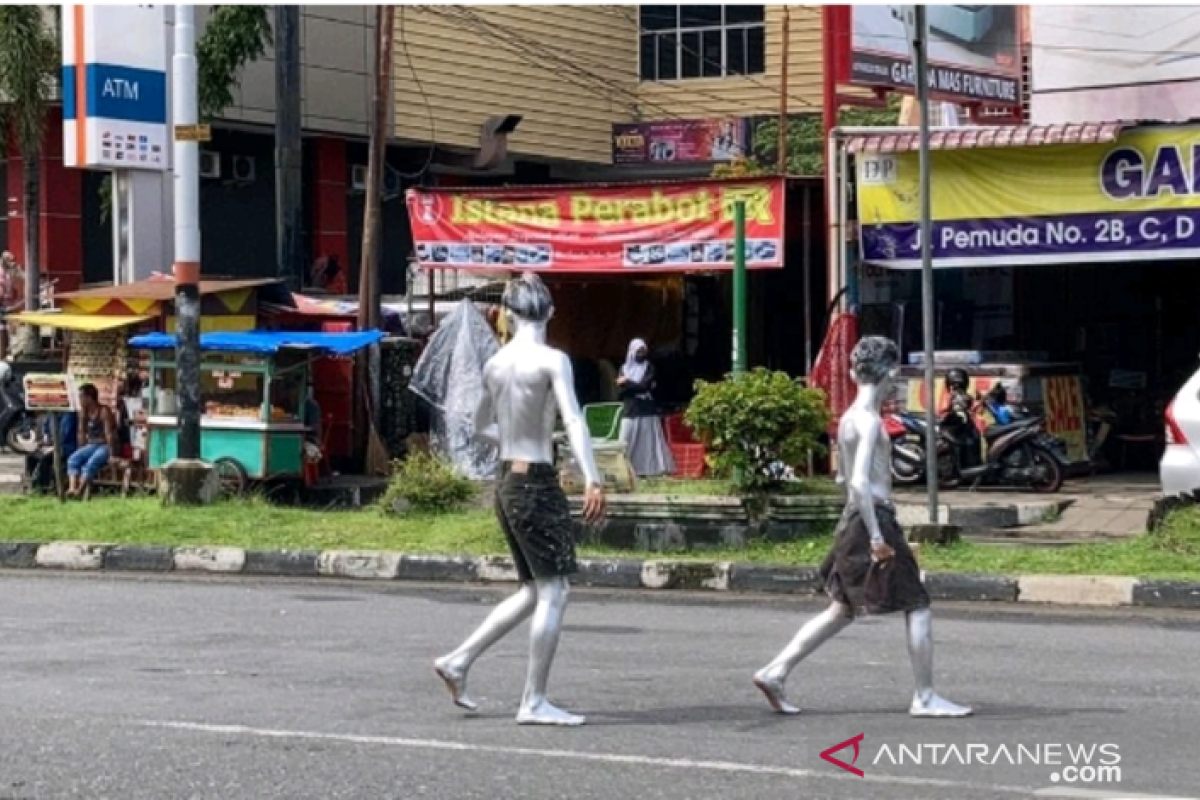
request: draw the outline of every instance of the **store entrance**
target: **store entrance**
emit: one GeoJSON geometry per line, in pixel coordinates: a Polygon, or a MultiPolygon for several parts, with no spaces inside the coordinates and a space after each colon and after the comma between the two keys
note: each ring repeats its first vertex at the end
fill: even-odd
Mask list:
{"type": "Polygon", "coordinates": [[[1088,265],[1026,266],[1015,269],[1015,334],[1021,350],[1044,352],[1051,361],[1072,361],[1082,365],[1088,404],[1096,416],[1109,415],[1113,430],[1102,456],[1115,468],[1125,470],[1154,470],[1162,451],[1163,411],[1183,382],[1200,366],[1200,264],[1190,261],[1134,262],[1088,265]]]}

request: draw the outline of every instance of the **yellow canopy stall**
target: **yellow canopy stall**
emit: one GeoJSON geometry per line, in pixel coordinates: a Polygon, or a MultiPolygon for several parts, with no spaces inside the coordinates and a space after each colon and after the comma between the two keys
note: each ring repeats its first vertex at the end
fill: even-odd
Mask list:
{"type": "Polygon", "coordinates": [[[152,319],[152,316],[140,315],[136,316],[124,315],[115,315],[111,316],[65,313],[49,311],[25,312],[7,316],[8,320],[28,325],[91,333],[109,331],[127,327],[152,319]]]}

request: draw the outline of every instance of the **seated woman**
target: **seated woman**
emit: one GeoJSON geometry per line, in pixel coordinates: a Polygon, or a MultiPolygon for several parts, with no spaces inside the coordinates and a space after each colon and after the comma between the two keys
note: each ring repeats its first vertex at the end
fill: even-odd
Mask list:
{"type": "Polygon", "coordinates": [[[115,416],[110,409],[99,402],[98,390],[91,384],[85,384],[79,388],[78,448],[68,459],[67,470],[69,481],[68,496],[75,497],[87,494],[99,471],[107,465],[113,452],[117,449],[117,428],[115,416]]]}
{"type": "Polygon", "coordinates": [[[626,360],[617,379],[619,394],[623,404],[620,439],[625,445],[627,456],[635,474],[639,477],[669,475],[675,471],[675,464],[666,439],[658,407],[653,394],[655,386],[655,373],[653,364],[649,361],[646,342],[635,338],[629,345],[626,360]]]}

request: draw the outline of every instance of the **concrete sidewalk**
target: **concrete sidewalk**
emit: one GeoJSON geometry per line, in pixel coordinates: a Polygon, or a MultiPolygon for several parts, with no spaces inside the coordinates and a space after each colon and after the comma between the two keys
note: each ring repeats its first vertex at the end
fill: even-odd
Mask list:
{"type": "MultiPolygon", "coordinates": [[[[1057,495],[1047,495],[991,489],[939,491],[940,522],[961,525],[971,540],[983,543],[1019,545],[1066,545],[1132,537],[1145,532],[1148,515],[1159,493],[1157,476],[1147,473],[1093,476],[1069,481],[1057,495]],[[1017,523],[1009,523],[1016,516],[1017,523]]],[[[927,521],[924,487],[897,490],[897,502],[905,509],[901,523],[916,524],[927,521]]]]}

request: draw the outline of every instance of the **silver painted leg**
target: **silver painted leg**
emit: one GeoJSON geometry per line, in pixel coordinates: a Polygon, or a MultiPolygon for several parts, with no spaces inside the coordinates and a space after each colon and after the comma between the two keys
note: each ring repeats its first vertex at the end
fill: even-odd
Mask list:
{"type": "Polygon", "coordinates": [[[928,607],[907,613],[907,641],[913,668],[916,689],[910,710],[910,714],[915,717],[966,717],[973,713],[971,708],[957,705],[937,695],[933,688],[933,656],[932,613],[928,607]]]}
{"type": "Polygon", "coordinates": [[[823,612],[804,625],[794,638],[772,662],[755,674],[753,681],[775,711],[784,714],[799,714],[801,709],[787,702],[784,687],[787,677],[796,666],[825,642],[849,625],[852,621],[851,610],[841,603],[834,602],[823,612]]]}
{"type": "Polygon", "coordinates": [[[537,604],[531,627],[530,661],[524,697],[516,719],[519,724],[532,725],[580,726],[587,722],[585,717],[569,713],[552,705],[546,698],[546,693],[549,675],[557,647],[569,594],[569,584],[566,578],[536,580],[537,604]]]}
{"type": "Polygon", "coordinates": [[[434,666],[438,675],[445,683],[456,705],[462,708],[473,711],[477,709],[477,704],[466,694],[466,684],[468,671],[478,657],[530,616],[535,607],[537,597],[534,585],[526,582],[516,594],[499,604],[489,615],[479,628],[455,651],[436,660],[434,666]]]}

